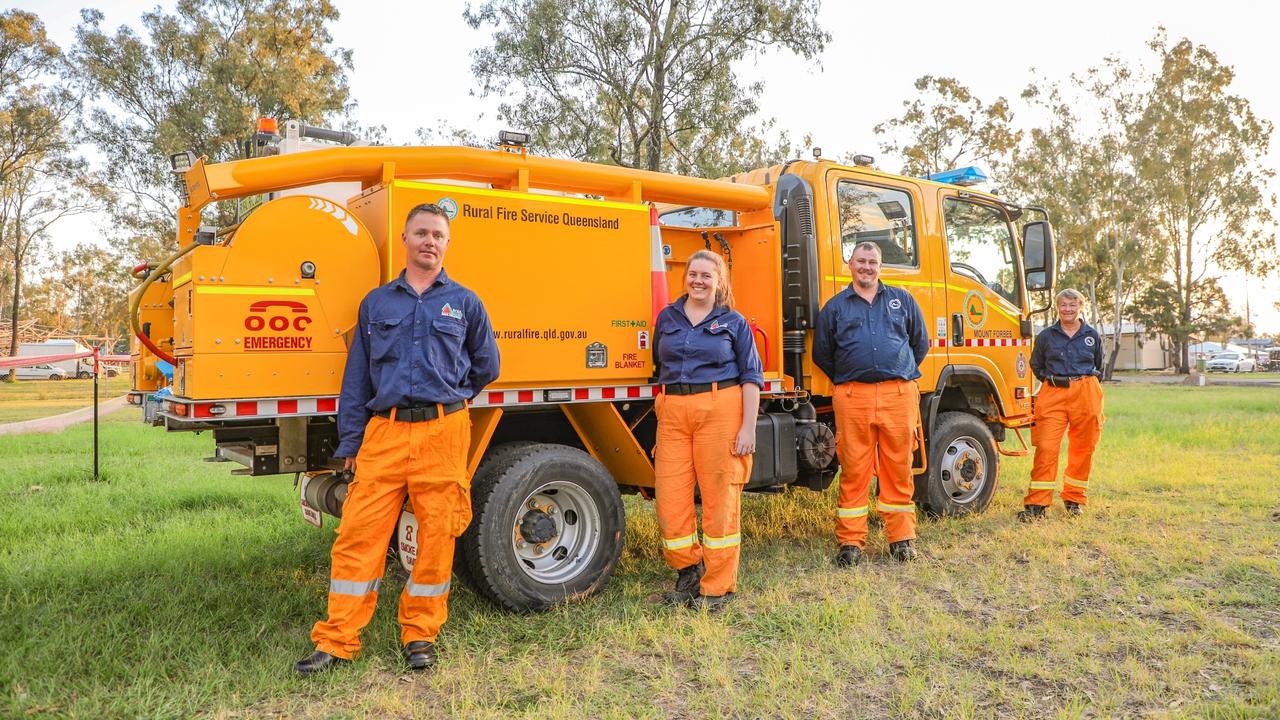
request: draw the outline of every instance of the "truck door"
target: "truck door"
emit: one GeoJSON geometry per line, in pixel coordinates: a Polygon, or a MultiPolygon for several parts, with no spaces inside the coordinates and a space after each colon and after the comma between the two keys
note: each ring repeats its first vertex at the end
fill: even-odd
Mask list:
{"type": "MultiPolygon", "coordinates": [[[[832,170],[829,175],[829,194],[834,198],[832,226],[838,230],[832,234],[832,256],[840,265],[834,269],[835,292],[841,291],[851,283],[847,262],[857,244],[871,241],[881,248],[882,260],[881,279],[885,284],[901,287],[909,291],[920,306],[932,344],[935,332],[932,324],[936,306],[940,311],[945,301],[941,296],[940,279],[929,276],[937,265],[931,262],[928,269],[922,268],[920,246],[922,204],[919,188],[910,182],[898,182],[882,177],[865,177],[850,171],[832,170]]],[[[931,391],[945,359],[932,349],[921,367],[920,388],[922,392],[931,391]]]]}
{"type": "Polygon", "coordinates": [[[1021,336],[1021,320],[1026,302],[1019,255],[1012,224],[1006,211],[997,204],[944,188],[941,195],[946,253],[946,299],[948,330],[948,357],[951,364],[982,368],[995,384],[1005,415],[1021,414],[1013,399],[1028,392],[1017,392],[1018,386],[1030,386],[1029,358],[1031,340],[1021,336]]]}

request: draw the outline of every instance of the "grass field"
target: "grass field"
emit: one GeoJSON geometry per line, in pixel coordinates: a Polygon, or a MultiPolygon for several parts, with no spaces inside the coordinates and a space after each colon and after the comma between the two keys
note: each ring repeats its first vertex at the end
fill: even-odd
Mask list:
{"type": "MultiPolygon", "coordinates": [[[[91,406],[93,401],[93,380],[68,379],[56,381],[42,380],[23,380],[12,383],[0,382],[0,424],[22,421],[59,414],[91,406]]],[[[129,391],[130,382],[126,373],[100,380],[99,395],[100,402],[124,394],[129,391]]]]}
{"type": "Polygon", "coordinates": [[[425,677],[400,672],[394,602],[404,575],[391,573],[359,662],[340,672],[309,681],[291,676],[290,665],[309,651],[308,628],[324,610],[331,527],[318,531],[301,521],[289,479],[229,477],[226,466],[199,462],[213,450],[209,436],[170,435],[134,424],[135,410],[122,411],[104,424],[104,482],[89,481],[88,426],[58,434],[0,438],[0,685],[0,717],[611,718],[789,717],[800,718],[1280,718],[1280,390],[1139,385],[1108,387],[1108,421],[1096,463],[1088,515],[1070,522],[1056,505],[1048,521],[1031,527],[1014,522],[1030,462],[1008,459],[993,506],[980,517],[920,524],[921,562],[905,567],[885,562],[883,541],[874,533],[868,562],[851,573],[831,566],[833,493],[745,498],[741,600],[720,618],[667,609],[654,602],[672,577],[661,562],[653,505],[628,497],[627,551],[610,585],[591,598],[535,616],[511,616],[456,584],[438,672],[425,677]]]}

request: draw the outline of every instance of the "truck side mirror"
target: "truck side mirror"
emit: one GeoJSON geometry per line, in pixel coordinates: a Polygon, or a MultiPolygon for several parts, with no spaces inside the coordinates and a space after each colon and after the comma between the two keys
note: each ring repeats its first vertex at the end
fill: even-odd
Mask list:
{"type": "Polygon", "coordinates": [[[1045,220],[1026,223],[1023,232],[1023,256],[1026,287],[1031,291],[1051,290],[1054,286],[1055,278],[1055,253],[1053,233],[1050,223],[1045,220]]]}

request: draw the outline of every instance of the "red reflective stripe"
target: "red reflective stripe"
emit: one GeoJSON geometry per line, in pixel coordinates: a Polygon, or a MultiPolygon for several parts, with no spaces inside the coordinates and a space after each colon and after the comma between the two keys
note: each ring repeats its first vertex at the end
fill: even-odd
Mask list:
{"type": "Polygon", "coordinates": [[[499,404],[503,403],[504,399],[504,393],[500,391],[495,392],[489,392],[487,402],[490,404],[499,404]]]}
{"type": "Polygon", "coordinates": [[[212,407],[212,403],[200,403],[194,405],[194,417],[200,418],[209,417],[213,417],[212,413],[208,410],[212,407]]]}
{"type": "Polygon", "coordinates": [[[606,387],[601,389],[601,397],[604,399],[614,399],[615,395],[615,389],[611,387],[606,387]]]}
{"type": "Polygon", "coordinates": [[[238,416],[257,415],[257,402],[253,401],[249,401],[247,402],[236,402],[235,414],[238,416]]]}
{"type": "Polygon", "coordinates": [[[317,401],[317,412],[335,412],[337,407],[337,398],[322,398],[317,401]]]}
{"type": "Polygon", "coordinates": [[[628,398],[639,398],[641,395],[641,388],[638,386],[631,386],[626,389],[628,398]]]}
{"type": "Polygon", "coordinates": [[[522,390],[518,392],[517,398],[517,402],[524,403],[529,403],[533,402],[533,392],[530,390],[522,390]]]}
{"type": "Polygon", "coordinates": [[[575,400],[585,400],[589,399],[590,391],[585,388],[579,388],[575,389],[574,396],[575,400]]]}
{"type": "Polygon", "coordinates": [[[297,414],[298,403],[297,400],[279,400],[277,403],[277,411],[282,414],[297,414]]]}

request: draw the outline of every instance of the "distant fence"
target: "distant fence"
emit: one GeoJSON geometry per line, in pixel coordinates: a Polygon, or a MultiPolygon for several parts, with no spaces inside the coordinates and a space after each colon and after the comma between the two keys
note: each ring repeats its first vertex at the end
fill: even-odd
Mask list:
{"type": "Polygon", "coordinates": [[[100,354],[99,349],[95,348],[89,351],[78,353],[38,356],[10,357],[0,358],[0,370],[12,368],[29,367],[67,360],[74,360],[84,358],[95,358],[95,373],[98,369],[97,365],[101,363],[128,363],[132,358],[128,355],[106,355],[100,354]]]}

